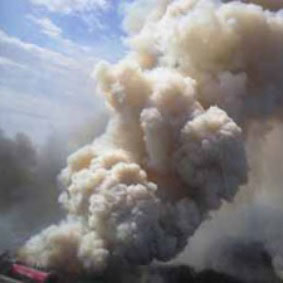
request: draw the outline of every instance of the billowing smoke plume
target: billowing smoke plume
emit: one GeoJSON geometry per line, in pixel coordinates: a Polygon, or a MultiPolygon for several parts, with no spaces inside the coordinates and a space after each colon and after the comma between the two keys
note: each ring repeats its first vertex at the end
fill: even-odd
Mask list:
{"type": "Polygon", "coordinates": [[[155,259],[165,261],[171,259],[184,249],[188,239],[206,217],[210,210],[219,208],[223,201],[232,201],[239,187],[247,181],[248,169],[244,147],[247,138],[255,120],[260,121],[262,128],[268,119],[281,119],[283,56],[283,18],[281,12],[270,12],[257,5],[237,2],[222,3],[214,0],[183,0],[165,1],[137,1],[128,7],[124,26],[129,35],[126,41],[130,48],[129,54],[115,66],[105,62],[98,64],[94,72],[97,82],[97,91],[104,95],[112,115],[106,131],[100,138],[71,155],[60,177],[63,188],[59,200],[67,212],[67,218],[59,224],[51,226],[27,242],[19,254],[27,263],[46,267],[67,269],[74,271],[83,268],[93,271],[103,271],[109,263],[118,261],[127,264],[146,264],[155,259]],[[143,14],[140,7],[144,7],[143,14]]]}

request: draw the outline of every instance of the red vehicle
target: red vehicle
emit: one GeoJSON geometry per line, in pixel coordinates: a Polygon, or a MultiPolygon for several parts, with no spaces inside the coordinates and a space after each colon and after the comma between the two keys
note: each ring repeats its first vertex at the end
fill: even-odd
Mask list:
{"type": "Polygon", "coordinates": [[[0,255],[0,282],[22,283],[58,283],[58,277],[55,273],[51,272],[47,272],[36,269],[26,266],[11,259],[10,254],[6,252],[0,255]]]}

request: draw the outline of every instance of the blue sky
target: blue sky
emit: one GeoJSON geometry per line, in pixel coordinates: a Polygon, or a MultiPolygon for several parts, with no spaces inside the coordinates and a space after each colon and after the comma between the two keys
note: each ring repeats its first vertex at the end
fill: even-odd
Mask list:
{"type": "Polygon", "coordinates": [[[41,142],[55,130],[59,131],[71,128],[73,124],[78,125],[101,111],[103,103],[94,93],[95,82],[90,75],[96,63],[102,59],[114,62],[121,58],[125,52],[125,48],[122,43],[122,39],[125,35],[122,29],[122,10],[117,0],[0,0],[0,126],[7,134],[12,135],[20,130],[27,133],[36,141],[41,142]]]}

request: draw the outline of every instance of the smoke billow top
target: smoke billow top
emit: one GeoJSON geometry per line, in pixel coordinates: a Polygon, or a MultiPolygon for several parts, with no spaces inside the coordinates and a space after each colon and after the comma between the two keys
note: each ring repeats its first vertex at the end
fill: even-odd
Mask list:
{"type": "Polygon", "coordinates": [[[126,57],[114,65],[102,61],[96,66],[94,74],[97,81],[97,92],[103,94],[111,111],[111,119],[104,134],[70,156],[60,176],[62,190],[59,200],[68,215],[60,224],[51,226],[29,240],[20,252],[20,257],[28,263],[50,268],[86,269],[101,272],[112,262],[119,261],[126,264],[148,264],[154,259],[164,261],[172,259],[185,248],[189,238],[207,217],[209,212],[220,207],[223,201],[232,201],[240,186],[247,182],[248,166],[245,150],[250,130],[256,121],[263,130],[268,120],[278,121],[282,118],[283,88],[283,12],[269,11],[258,5],[238,2],[224,3],[212,0],[165,0],[161,1],[137,1],[126,8],[127,14],[123,25],[128,34],[126,41],[130,50],[126,57]]]}

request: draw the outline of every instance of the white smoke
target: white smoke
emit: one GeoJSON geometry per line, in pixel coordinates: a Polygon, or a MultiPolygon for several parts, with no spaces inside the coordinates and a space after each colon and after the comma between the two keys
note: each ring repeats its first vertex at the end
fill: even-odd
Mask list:
{"type": "Polygon", "coordinates": [[[28,263],[53,268],[67,268],[65,259],[74,259],[69,265],[94,271],[102,271],[113,261],[120,261],[127,264],[146,264],[154,259],[169,260],[185,248],[188,239],[206,217],[210,210],[219,208],[224,200],[232,201],[239,187],[247,181],[248,169],[244,146],[254,120],[262,121],[262,129],[267,119],[280,119],[283,83],[282,77],[283,67],[283,17],[281,12],[270,12],[257,5],[237,2],[222,3],[215,0],[159,1],[137,1],[126,9],[128,14],[123,24],[129,35],[126,41],[130,48],[129,54],[114,66],[102,61],[96,68],[94,74],[97,81],[97,91],[104,95],[112,116],[106,131],[102,136],[70,156],[60,178],[64,187],[59,200],[67,212],[67,217],[62,223],[48,228],[30,240],[20,252],[20,257],[28,263]],[[144,3],[146,7],[144,14],[139,9],[144,3]]]}

